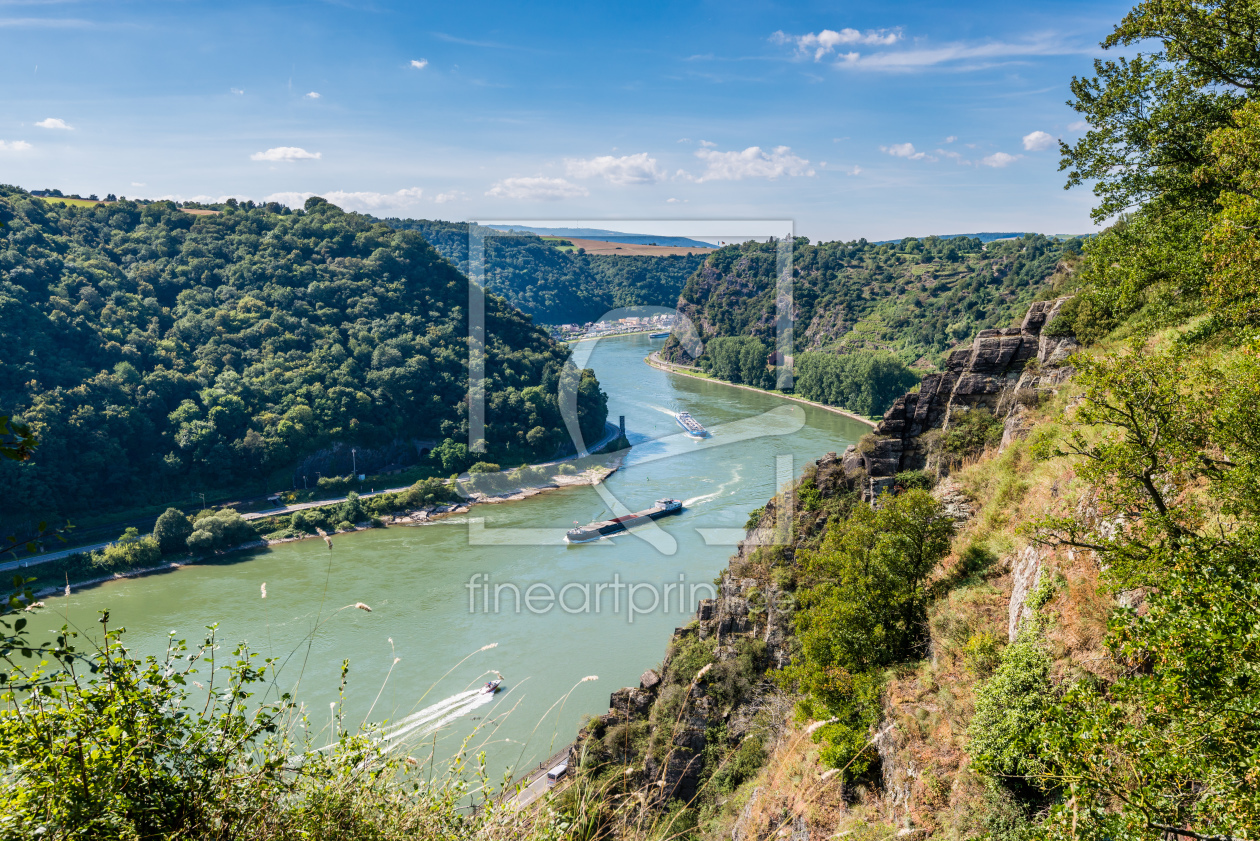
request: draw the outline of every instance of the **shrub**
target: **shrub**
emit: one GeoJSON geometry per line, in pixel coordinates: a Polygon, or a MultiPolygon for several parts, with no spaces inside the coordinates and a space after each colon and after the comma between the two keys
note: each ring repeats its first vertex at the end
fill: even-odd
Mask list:
{"type": "Polygon", "coordinates": [[[977,455],[987,447],[992,447],[1000,444],[1004,425],[1002,419],[995,417],[991,411],[983,407],[974,407],[967,411],[951,414],[949,427],[940,438],[939,446],[943,451],[956,459],[977,455]]]}
{"type": "Polygon", "coordinates": [[[335,530],[338,532],[346,532],[355,530],[355,525],[348,521],[342,521],[336,525],[335,530]]]}
{"type": "Polygon", "coordinates": [[[0,725],[0,836],[7,838],[77,838],[110,841],[168,838],[330,839],[481,838],[497,818],[493,800],[474,817],[460,811],[470,798],[471,781],[452,774],[432,780],[398,753],[381,749],[379,734],[335,729],[328,750],[302,739],[298,705],[268,677],[273,661],[261,662],[242,645],[224,659],[213,636],[193,652],[173,637],[163,658],[130,656],[116,631],[109,626],[101,649],[73,657],[83,665],[69,672],[70,655],[60,649],[52,671],[40,674],[41,691],[8,694],[0,725]],[[215,691],[196,693],[191,689],[199,667],[216,673],[215,691]]]}
{"type": "Polygon", "coordinates": [[[970,749],[974,768],[993,779],[1012,784],[1032,777],[1041,767],[1035,753],[1037,728],[1052,697],[1049,680],[1051,660],[1043,645],[1039,627],[1029,622],[1015,642],[1003,649],[998,666],[992,677],[980,684],[976,692],[975,711],[970,727],[970,749]]]}
{"type": "Polygon", "coordinates": [[[153,532],[153,538],[157,541],[162,554],[169,554],[187,551],[187,539],[193,530],[193,525],[189,518],[176,508],[168,508],[156,521],[153,532]]]}
{"type": "Polygon", "coordinates": [[[919,489],[927,491],[932,489],[936,483],[935,476],[922,470],[911,470],[897,473],[895,477],[895,484],[905,490],[919,489]]]}
{"type": "Polygon", "coordinates": [[[963,646],[963,656],[964,662],[970,672],[979,677],[985,677],[992,673],[1001,662],[1001,646],[999,641],[993,634],[986,631],[982,631],[972,635],[963,646]]]}
{"type": "Polygon", "coordinates": [[[347,521],[353,523],[357,523],[365,518],[365,514],[363,506],[357,493],[351,491],[348,495],[346,501],[337,506],[335,517],[338,521],[347,521]]]}
{"type": "Polygon", "coordinates": [[[96,568],[113,571],[139,568],[159,563],[162,554],[158,541],[152,537],[141,537],[137,529],[129,526],[116,543],[91,554],[91,565],[96,568]]]}
{"type": "Polygon", "coordinates": [[[320,477],[317,483],[318,489],[326,493],[344,493],[352,487],[358,486],[357,478],[349,474],[345,476],[335,477],[320,477]]]}
{"type": "Polygon", "coordinates": [[[194,519],[194,530],[187,540],[189,549],[200,554],[224,550],[257,538],[257,531],[233,509],[223,509],[218,511],[203,511],[194,519]]]}
{"type": "Polygon", "coordinates": [[[310,532],[314,532],[314,526],[310,521],[309,509],[303,509],[293,512],[290,518],[290,528],[295,531],[310,532]]]}

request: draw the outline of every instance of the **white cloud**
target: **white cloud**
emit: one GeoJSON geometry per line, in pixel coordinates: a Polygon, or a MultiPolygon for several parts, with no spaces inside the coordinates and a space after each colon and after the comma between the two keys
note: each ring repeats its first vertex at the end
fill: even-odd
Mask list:
{"type": "Polygon", "coordinates": [[[318,195],[344,210],[375,214],[405,212],[417,205],[423,194],[422,188],[402,188],[394,193],[385,193],[366,191],[345,191],[337,190],[319,193],[305,192],[278,192],[267,196],[263,201],[276,201],[291,207],[301,208],[308,197],[318,195]]]}
{"type": "Polygon", "coordinates": [[[1043,131],[1037,130],[1026,135],[1022,138],[1023,146],[1026,151],[1040,151],[1054,146],[1056,142],[1056,138],[1043,131]]]}
{"type": "Polygon", "coordinates": [[[131,186],[136,187],[142,187],[147,186],[145,182],[133,182],[135,181],[131,182],[131,186]]]}
{"type": "Polygon", "coordinates": [[[717,146],[716,143],[705,140],[701,140],[697,142],[701,147],[708,148],[713,148],[717,146]]]}
{"type": "Polygon", "coordinates": [[[312,160],[321,158],[321,153],[317,152],[313,153],[299,147],[283,146],[269,149],[265,151],[252,154],[249,159],[256,161],[270,161],[274,162],[283,161],[312,160]]]}
{"type": "Polygon", "coordinates": [[[961,153],[955,151],[942,149],[935,149],[935,154],[953,160],[960,165],[972,165],[972,161],[965,159],[961,153]]]}
{"type": "Polygon", "coordinates": [[[428,66],[429,63],[427,59],[421,59],[417,60],[411,60],[410,66],[416,69],[423,69],[428,66]]]}
{"type": "Polygon", "coordinates": [[[795,44],[798,54],[805,56],[812,53],[814,61],[818,61],[835,50],[840,45],[860,44],[878,46],[889,46],[901,39],[901,31],[884,29],[861,31],[850,28],[845,28],[838,31],[824,29],[817,33],[810,33],[799,36],[790,36],[781,31],[776,32],[770,37],[773,42],[782,44],[787,43],[795,44]]]}
{"type": "Polygon", "coordinates": [[[664,179],[665,173],[658,167],[656,159],[649,157],[646,152],[618,157],[610,156],[600,156],[588,159],[565,159],[566,171],[569,176],[577,178],[587,178],[600,177],[612,184],[620,186],[636,184],[648,184],[664,179]]]}
{"type": "Polygon", "coordinates": [[[231,93],[237,95],[243,95],[245,90],[233,87],[230,90],[231,93]]]}
{"type": "Polygon", "coordinates": [[[434,201],[439,204],[444,204],[453,201],[459,200],[466,198],[466,194],[461,191],[455,190],[440,193],[434,197],[434,201]]]}
{"type": "Polygon", "coordinates": [[[316,99],[320,99],[321,95],[317,92],[312,91],[305,94],[306,98],[316,99]]]}
{"type": "Polygon", "coordinates": [[[72,130],[73,127],[69,125],[63,120],[59,118],[49,117],[34,124],[35,126],[48,129],[67,130],[72,130]]]}
{"type": "Polygon", "coordinates": [[[855,165],[851,170],[847,170],[846,173],[851,176],[857,176],[863,173],[862,167],[855,165]]]}
{"type": "Polygon", "coordinates": [[[24,151],[33,148],[28,142],[19,140],[7,142],[0,139],[0,152],[13,151],[24,151]]]}
{"type": "Polygon", "coordinates": [[[946,137],[944,141],[945,144],[949,144],[954,142],[957,140],[957,136],[951,135],[946,137]]]}
{"type": "Polygon", "coordinates": [[[985,165],[996,168],[1002,168],[1018,160],[1024,156],[1020,155],[1012,155],[1002,152],[997,152],[983,158],[981,162],[985,165]]]}
{"type": "Polygon", "coordinates": [[[1080,121],[1075,121],[1068,124],[1067,129],[1074,132],[1085,131],[1089,130],[1091,125],[1086,121],[1082,120],[1080,121]]]}
{"type": "Polygon", "coordinates": [[[865,56],[855,52],[837,56],[836,67],[893,72],[914,72],[949,63],[964,63],[957,69],[980,69],[1007,60],[1023,57],[1077,54],[1083,52],[1080,48],[1064,44],[1054,39],[1045,38],[1020,43],[994,42],[979,44],[953,43],[937,47],[918,47],[907,49],[885,51],[865,56]]]}
{"type": "Polygon", "coordinates": [[[684,199],[680,199],[671,197],[666,200],[666,203],[672,203],[670,204],[679,203],[687,203],[688,200],[684,199]]]}
{"type": "Polygon", "coordinates": [[[707,148],[697,150],[695,154],[708,165],[705,171],[698,179],[679,170],[679,177],[700,182],[716,180],[741,180],[745,178],[761,178],[776,179],[782,176],[814,176],[815,172],[809,165],[809,161],[793,154],[787,146],[774,147],[768,154],[756,145],[741,151],[721,152],[707,148]]]}
{"type": "Polygon", "coordinates": [[[536,177],[511,177],[498,182],[485,194],[492,197],[526,200],[558,200],[578,198],[589,195],[589,190],[560,178],[536,177]]]}
{"type": "Polygon", "coordinates": [[[880,150],[887,153],[891,156],[905,158],[911,160],[927,160],[932,161],[936,159],[925,152],[917,151],[912,143],[906,142],[907,143],[895,144],[888,146],[881,146],[880,150]]]}

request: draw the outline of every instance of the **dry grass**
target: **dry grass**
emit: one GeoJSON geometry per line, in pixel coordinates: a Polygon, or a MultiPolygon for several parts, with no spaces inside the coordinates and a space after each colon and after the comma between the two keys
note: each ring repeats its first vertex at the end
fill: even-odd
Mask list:
{"type": "Polygon", "coordinates": [[[809,827],[811,837],[826,838],[841,823],[845,812],[843,789],[839,776],[819,763],[817,745],[805,730],[793,729],[779,744],[756,779],[742,788],[740,793],[727,807],[734,817],[733,826],[712,837],[730,838],[737,828],[742,838],[770,838],[784,830],[789,835],[800,820],[809,827]]]}

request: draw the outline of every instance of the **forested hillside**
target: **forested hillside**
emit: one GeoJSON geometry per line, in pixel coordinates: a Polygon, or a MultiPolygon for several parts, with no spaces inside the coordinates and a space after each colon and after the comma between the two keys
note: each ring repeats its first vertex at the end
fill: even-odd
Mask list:
{"type": "MultiPolygon", "coordinates": [[[[296,213],[279,205],[226,207],[220,215],[191,216],[168,202],[68,207],[32,198],[14,187],[0,188],[0,340],[6,350],[0,369],[0,412],[28,423],[42,442],[31,461],[0,463],[0,516],[10,521],[163,501],[194,492],[257,486],[308,453],[337,442],[369,446],[467,435],[467,280],[420,237],[314,199],[296,213]]],[[[568,354],[504,300],[487,296],[487,440],[492,455],[509,464],[551,455],[565,438],[555,396],[568,354]]],[[[606,402],[591,371],[581,375],[579,409],[588,440],[603,429],[606,402]]]]}
{"type": "MultiPolygon", "coordinates": [[[[811,245],[803,237],[793,246],[793,392],[799,396],[867,415],[879,415],[923,373],[938,367],[951,347],[985,329],[1010,324],[1057,274],[1067,274],[1080,255],[1082,239],[1062,240],[1027,233],[1016,239],[985,242],[973,237],[906,239],[894,243],[836,242],[811,245]]],[[[771,389],[778,380],[775,351],[777,243],[748,242],[714,252],[684,288],[679,309],[694,324],[705,344],[701,357],[694,361],[674,334],[661,353],[669,361],[694,364],[724,380],[771,389]]]]}
{"type": "MultiPolygon", "coordinates": [[[[876,245],[863,241],[811,244],[799,237],[793,248],[794,352],[823,351],[844,353],[862,350],[891,352],[908,366],[923,358],[925,364],[938,365],[948,349],[985,328],[1004,326],[1021,315],[1064,258],[1080,253],[1082,242],[1029,234],[1017,239],[984,243],[974,238],[908,238],[896,243],[876,245]]],[[[757,338],[773,349],[775,332],[776,243],[749,242],[715,251],[684,287],[680,309],[701,331],[701,338],[744,336],[757,338]]],[[[671,340],[664,355],[683,361],[681,347],[671,340]]]]}
{"type": "MultiPolygon", "coordinates": [[[[533,234],[504,236],[501,232],[485,228],[485,288],[505,297],[507,301],[543,324],[582,323],[598,319],[613,308],[640,306],[676,307],[682,287],[703,261],[705,256],[618,256],[569,253],[547,244],[541,237],[533,234]]],[[[468,224],[433,220],[387,219],[386,223],[400,230],[416,230],[460,270],[467,271],[468,224]]]]}

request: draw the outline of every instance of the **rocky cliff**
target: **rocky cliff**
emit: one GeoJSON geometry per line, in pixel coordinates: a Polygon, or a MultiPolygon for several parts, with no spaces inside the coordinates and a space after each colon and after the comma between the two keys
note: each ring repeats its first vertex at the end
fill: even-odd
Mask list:
{"type": "MultiPolygon", "coordinates": [[[[756,742],[762,763],[784,733],[792,700],[774,687],[773,673],[789,664],[793,655],[793,570],[797,549],[818,544],[827,527],[828,513],[794,503],[799,484],[769,500],[754,528],[720,577],[717,598],[700,601],[694,621],[674,631],[661,667],[645,671],[638,686],[613,691],[608,712],[587,722],[570,751],[571,767],[595,770],[617,764],[639,825],[665,813],[672,801],[692,802],[699,790],[740,762],[735,753],[756,742]],[[706,757],[729,756],[719,768],[705,767],[706,757]]],[[[1043,329],[1063,304],[1062,300],[1034,303],[1019,327],[982,331],[970,346],[952,352],[946,372],[926,377],[918,391],[899,398],[869,439],[839,456],[832,452],[805,468],[803,479],[825,500],[848,494],[872,499],[891,488],[897,472],[926,467],[932,454],[923,439],[964,412],[985,409],[1006,420],[1005,438],[1019,435],[1021,414],[1071,373],[1063,363],[1078,345],[1071,339],[1043,336],[1043,329]]],[[[885,761],[881,771],[886,797],[906,788],[906,771],[891,729],[882,724],[877,746],[885,761]]],[[[940,481],[932,493],[961,525],[973,515],[974,504],[953,480],[940,481]]],[[[1010,605],[1012,617],[1022,612],[1024,594],[1034,585],[1040,569],[1020,568],[1019,603],[1010,605]]],[[[756,822],[742,818],[734,824],[736,839],[767,837],[759,831],[739,828],[756,822]]],[[[761,802],[754,792],[748,808],[761,802]]]]}
{"type": "Polygon", "coordinates": [[[917,392],[907,394],[895,401],[864,447],[850,446],[842,459],[848,471],[867,475],[864,496],[871,500],[893,485],[898,472],[934,467],[927,434],[936,429],[947,430],[957,414],[980,408],[1004,418],[1006,441],[1021,432],[1020,415],[1041,397],[1041,392],[1065,380],[1072,372],[1063,363],[1079,346],[1073,338],[1044,336],[1043,329],[1055,316],[1067,298],[1033,303],[1019,327],[982,330],[968,347],[958,348],[948,356],[945,371],[924,377],[917,392]]]}

